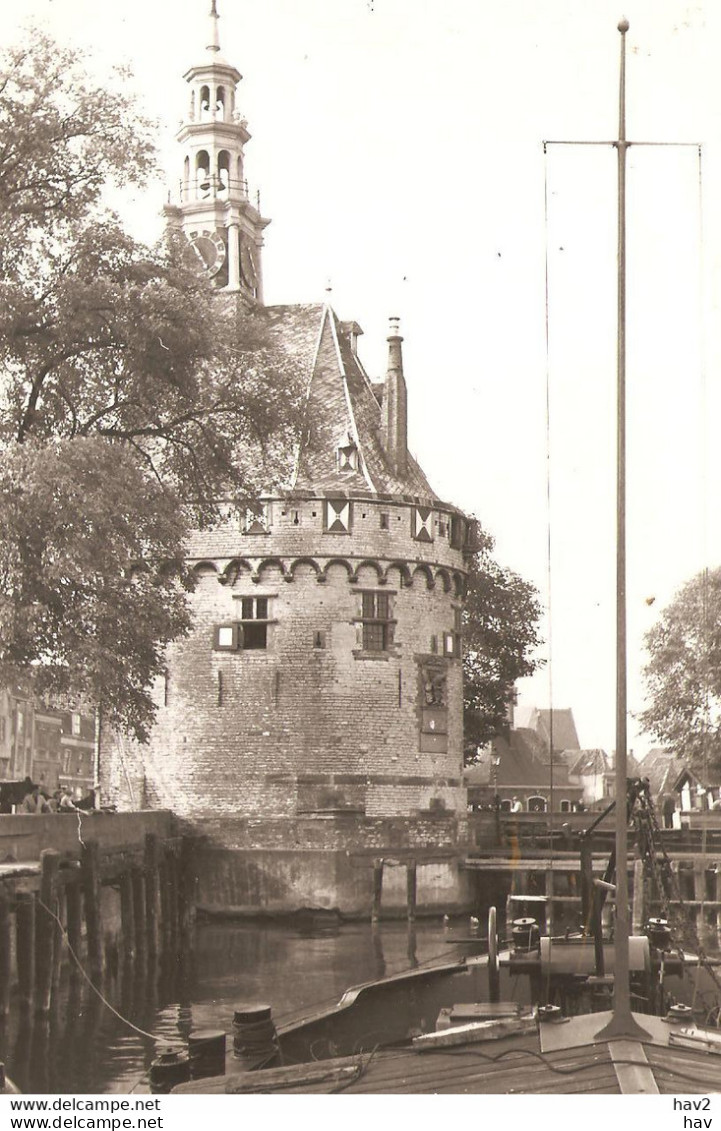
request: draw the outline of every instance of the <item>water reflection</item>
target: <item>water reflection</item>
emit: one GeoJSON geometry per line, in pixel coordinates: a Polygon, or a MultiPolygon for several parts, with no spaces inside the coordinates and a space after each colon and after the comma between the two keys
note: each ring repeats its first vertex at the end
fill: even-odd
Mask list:
{"type": "MultiPolygon", "coordinates": [[[[219,1029],[230,1033],[234,1007],[241,1002],[269,1002],[276,1024],[308,1009],[336,1003],[346,988],[428,963],[448,961],[483,950],[478,931],[467,922],[445,926],[439,922],[341,923],[329,917],[308,917],[301,922],[285,926],[227,922],[200,924],[196,929],[193,953],[182,958],[165,955],[134,966],[121,961],[116,972],[110,971],[102,991],[112,1006],[148,1036],[127,1026],[111,1012],[81,978],[63,971],[56,1009],[45,1022],[15,1008],[0,1027],[0,1053],[9,1074],[24,1092],[77,1093],[130,1092],[150,1066],[157,1041],[173,1045],[198,1029],[219,1029]]],[[[503,982],[502,995],[506,1000],[523,992],[520,984],[503,982]]]]}
{"type": "Polygon", "coordinates": [[[193,951],[181,956],[165,953],[157,960],[148,955],[143,962],[126,962],[122,953],[109,965],[102,993],[114,1008],[151,1038],[129,1027],[113,1014],[75,970],[63,970],[53,1015],[46,1021],[14,1008],[0,1029],[0,1057],[5,1060],[8,1074],[25,1093],[127,1092],[138,1083],[154,1056],[155,1042],[176,1043],[197,1029],[221,1029],[230,1033],[234,1006],[243,1001],[266,1001],[272,1005],[275,1022],[311,1007],[334,1004],[348,987],[425,963],[476,952],[472,945],[454,941],[440,923],[381,923],[373,928],[367,923],[341,923],[337,917],[309,915],[289,926],[242,923],[207,923],[197,926],[193,951]]]}

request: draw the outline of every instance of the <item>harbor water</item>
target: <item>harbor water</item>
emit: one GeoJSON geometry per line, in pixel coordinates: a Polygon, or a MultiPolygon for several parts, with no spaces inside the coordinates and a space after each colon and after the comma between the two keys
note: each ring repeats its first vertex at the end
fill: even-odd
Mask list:
{"type": "Polygon", "coordinates": [[[266,1002],[272,1006],[275,1023],[301,1010],[338,1001],[346,988],[428,962],[450,960],[482,951],[478,928],[466,922],[445,926],[439,921],[419,921],[411,932],[405,922],[383,922],[374,930],[369,923],[342,923],[313,919],[292,924],[202,923],[196,927],[193,953],[188,961],[170,960],[160,967],[137,965],[109,973],[103,986],[104,1003],[80,976],[65,979],[49,1019],[21,1014],[14,1004],[0,1031],[0,1059],[5,1060],[6,1072],[25,1094],[127,1093],[137,1085],[155,1057],[156,1041],[171,1043],[186,1039],[193,1030],[221,1029],[230,1034],[234,1008],[239,1002],[266,1002]]]}
{"type": "MultiPolygon", "coordinates": [[[[7,1073],[25,1094],[127,1093],[137,1087],[157,1054],[156,1045],[184,1042],[192,1032],[213,1029],[231,1033],[234,1008],[240,1003],[263,1002],[272,1006],[274,1022],[281,1023],[289,1016],[336,1003],[346,988],[422,965],[446,962],[485,952],[483,925],[466,919],[447,923],[421,920],[411,927],[404,921],[386,921],[374,928],[368,923],[339,923],[334,920],[310,919],[286,925],[238,922],[202,923],[196,927],[192,955],[166,960],[162,966],[135,963],[109,972],[103,985],[103,1001],[80,975],[64,976],[52,1014],[47,1019],[20,1012],[15,1002],[8,1017],[0,1026],[0,1059],[5,1061],[7,1073]]],[[[528,979],[515,977],[502,986],[502,996],[525,1002],[528,979]]]]}

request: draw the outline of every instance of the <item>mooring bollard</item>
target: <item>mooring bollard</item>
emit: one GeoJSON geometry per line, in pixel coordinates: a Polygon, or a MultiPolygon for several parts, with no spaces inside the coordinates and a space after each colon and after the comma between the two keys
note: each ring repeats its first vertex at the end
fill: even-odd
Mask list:
{"type": "Polygon", "coordinates": [[[184,1050],[168,1047],[162,1047],[157,1050],[159,1055],[151,1064],[149,1076],[150,1091],[154,1094],[168,1094],[176,1085],[186,1082],[190,1079],[190,1062],[188,1053],[184,1050]]]}
{"type": "Polygon", "coordinates": [[[272,1018],[271,1007],[265,1003],[239,1005],[235,1008],[232,1027],[233,1035],[234,1056],[243,1061],[248,1069],[265,1067],[278,1062],[279,1054],[278,1037],[272,1018]]]}
{"type": "Polygon", "coordinates": [[[190,1079],[198,1079],[225,1075],[226,1055],[226,1033],[221,1030],[203,1030],[190,1034],[188,1038],[188,1049],[190,1061],[190,1079]]]}

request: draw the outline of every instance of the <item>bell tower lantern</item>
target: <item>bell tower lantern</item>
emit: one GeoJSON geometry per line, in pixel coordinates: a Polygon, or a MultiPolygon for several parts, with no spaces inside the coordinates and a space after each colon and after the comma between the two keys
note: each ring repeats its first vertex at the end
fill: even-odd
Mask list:
{"type": "Polygon", "coordinates": [[[205,57],[183,75],[189,87],[185,117],[177,135],[182,163],[178,202],[166,205],[165,214],[169,224],[186,238],[188,261],[199,271],[210,275],[218,287],[243,294],[251,300],[263,302],[261,250],[263,230],[271,222],[261,216],[259,194],[251,199],[245,172],[244,147],[251,137],[245,120],[237,107],[238,86],[243,76],[223,57],[220,48],[217,0],[212,0],[208,21],[208,33],[205,57]]]}

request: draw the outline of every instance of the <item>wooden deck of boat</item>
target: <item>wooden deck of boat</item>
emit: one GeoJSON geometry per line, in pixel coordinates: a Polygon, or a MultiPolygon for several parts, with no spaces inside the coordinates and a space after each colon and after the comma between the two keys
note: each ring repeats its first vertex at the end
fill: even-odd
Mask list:
{"type": "Polygon", "coordinates": [[[619,1078],[622,1071],[634,1073],[645,1056],[660,1094],[704,1094],[718,1092],[721,1087],[721,1063],[718,1057],[696,1052],[633,1043],[630,1056],[624,1046],[622,1057],[605,1042],[564,1050],[541,1053],[538,1034],[475,1045],[419,1052],[411,1048],[377,1052],[252,1073],[240,1073],[182,1085],[174,1091],[199,1094],[242,1093],[320,1094],[338,1092],[350,1094],[506,1094],[510,1095],[619,1094],[624,1090],[619,1078]]]}

